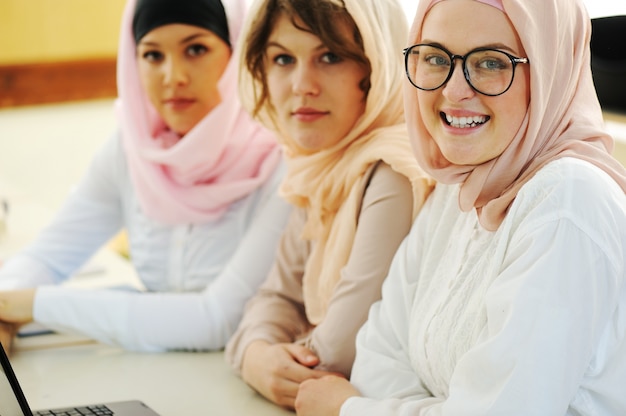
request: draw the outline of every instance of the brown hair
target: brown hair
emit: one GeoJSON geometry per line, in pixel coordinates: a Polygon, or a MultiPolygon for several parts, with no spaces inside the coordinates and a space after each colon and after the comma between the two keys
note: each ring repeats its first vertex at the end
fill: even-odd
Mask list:
{"type": "Polygon", "coordinates": [[[244,44],[244,64],[253,77],[261,86],[260,91],[255,91],[255,101],[253,114],[257,115],[262,107],[268,102],[269,94],[266,78],[266,45],[278,18],[283,14],[289,17],[294,26],[301,30],[314,34],[335,54],[345,59],[353,60],[361,65],[366,69],[367,75],[360,83],[360,87],[367,95],[370,85],[371,63],[365,54],[363,40],[356,24],[346,8],[335,3],[330,0],[266,0],[252,24],[244,44]],[[347,38],[341,31],[342,22],[352,29],[352,39],[347,38]]]}

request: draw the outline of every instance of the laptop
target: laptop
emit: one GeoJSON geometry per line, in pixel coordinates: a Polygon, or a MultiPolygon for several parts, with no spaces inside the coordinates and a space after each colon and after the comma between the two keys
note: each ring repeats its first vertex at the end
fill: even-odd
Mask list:
{"type": "Polygon", "coordinates": [[[97,404],[47,410],[41,410],[37,411],[31,410],[28,404],[2,345],[0,342],[0,416],[38,416],[42,415],[51,416],[55,415],[68,416],[94,415],[105,416],[113,415],[116,416],[159,416],[157,413],[138,400],[97,404]]]}

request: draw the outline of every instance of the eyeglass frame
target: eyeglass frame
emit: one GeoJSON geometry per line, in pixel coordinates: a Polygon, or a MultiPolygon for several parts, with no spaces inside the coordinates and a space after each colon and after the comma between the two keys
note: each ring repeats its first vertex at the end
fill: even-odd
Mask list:
{"type": "Polygon", "coordinates": [[[515,77],[515,71],[518,64],[530,64],[529,58],[523,57],[519,57],[498,49],[483,47],[476,48],[463,55],[454,54],[445,48],[435,44],[425,43],[427,44],[416,44],[403,49],[402,52],[405,58],[405,73],[410,83],[416,88],[425,91],[434,91],[444,86],[452,77],[455,67],[455,63],[457,59],[461,59],[463,74],[466,81],[471,88],[478,93],[483,95],[492,97],[501,95],[508,91],[512,85],[515,77]],[[473,53],[482,51],[495,51],[506,55],[510,60],[513,67],[512,72],[512,76],[509,84],[504,91],[497,94],[487,94],[477,89],[471,82],[466,65],[466,58],[473,53]],[[434,88],[422,88],[415,84],[411,78],[408,67],[409,55],[410,50],[419,46],[427,46],[439,49],[446,53],[450,59],[450,70],[444,81],[438,86],[434,88]]]}

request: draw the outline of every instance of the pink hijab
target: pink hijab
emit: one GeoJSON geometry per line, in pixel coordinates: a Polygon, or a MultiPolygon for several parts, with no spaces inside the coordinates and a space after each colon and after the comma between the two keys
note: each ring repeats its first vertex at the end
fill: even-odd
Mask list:
{"type": "MultiPolygon", "coordinates": [[[[119,97],[116,103],[118,118],[121,126],[122,140],[134,187],[143,210],[149,217],[167,224],[202,223],[218,219],[232,203],[256,190],[269,178],[280,160],[280,151],[273,135],[251,119],[248,113],[241,107],[237,93],[238,64],[235,59],[231,59],[219,83],[219,88],[223,101],[182,138],[170,131],[145,95],[138,74],[132,27],[135,0],[128,0],[123,16],[119,48],[117,75],[119,97]]],[[[235,49],[245,14],[245,0],[222,0],[228,20],[231,44],[235,49]]],[[[237,52],[233,51],[233,57],[237,56],[237,52]]]]}
{"type": "MultiPolygon", "coordinates": [[[[613,140],[603,129],[603,118],[592,79],[589,44],[591,32],[590,20],[581,0],[476,0],[496,7],[505,12],[518,33],[530,62],[530,103],[524,120],[512,142],[499,157],[476,166],[461,166],[452,164],[444,158],[420,118],[417,90],[407,82],[404,83],[405,111],[413,148],[420,165],[440,183],[461,183],[459,202],[461,210],[467,211],[476,208],[482,226],[492,231],[498,228],[521,187],[540,169],[551,161],[564,157],[572,157],[588,161],[606,172],[626,191],[626,169],[610,155],[613,149],[613,140]]],[[[438,1],[422,0],[418,6],[409,37],[409,44],[418,43],[421,37],[421,27],[427,11],[438,1]]]]}

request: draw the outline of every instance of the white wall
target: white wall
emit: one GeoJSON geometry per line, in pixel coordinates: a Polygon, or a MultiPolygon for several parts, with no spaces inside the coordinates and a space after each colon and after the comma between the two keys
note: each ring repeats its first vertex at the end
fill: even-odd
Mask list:
{"type": "MultiPolygon", "coordinates": [[[[590,16],[591,18],[614,15],[626,15],[626,0],[584,0],[590,16]]],[[[420,0],[400,0],[408,19],[409,23],[411,23],[417,6],[420,0]]]]}

